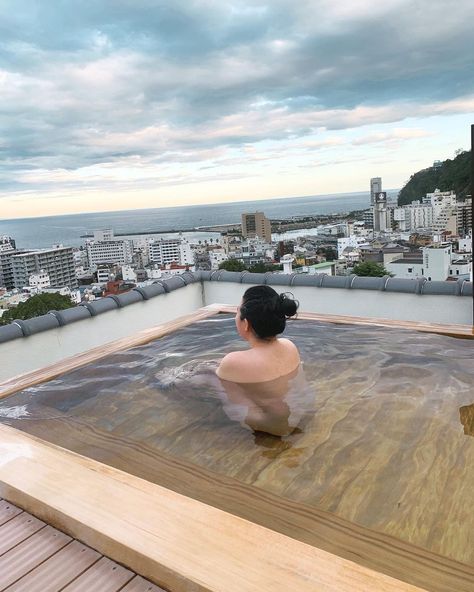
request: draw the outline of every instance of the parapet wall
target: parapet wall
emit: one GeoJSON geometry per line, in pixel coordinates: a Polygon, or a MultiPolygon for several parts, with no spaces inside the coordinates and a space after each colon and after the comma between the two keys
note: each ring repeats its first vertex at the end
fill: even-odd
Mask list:
{"type": "Polygon", "coordinates": [[[244,292],[249,286],[265,283],[271,285],[278,291],[291,291],[300,302],[300,310],[305,312],[448,324],[470,325],[472,321],[472,283],[464,281],[450,282],[432,282],[391,278],[367,278],[352,276],[302,275],[258,274],[218,271],[188,273],[116,296],[111,296],[62,311],[52,311],[42,316],[0,327],[0,381],[41,367],[142,330],[174,319],[213,303],[238,304],[244,292]]]}
{"type": "Polygon", "coordinates": [[[265,283],[273,286],[278,292],[289,291],[300,301],[300,311],[323,314],[344,315],[405,321],[415,321],[446,324],[472,324],[472,283],[463,280],[452,282],[430,282],[425,279],[413,280],[386,277],[378,278],[352,276],[328,276],[324,274],[312,275],[294,274],[288,275],[258,274],[220,271],[211,273],[202,271],[205,304],[217,302],[237,305],[249,284],[255,285],[265,283]],[[235,285],[240,282],[240,288],[235,285]]]}

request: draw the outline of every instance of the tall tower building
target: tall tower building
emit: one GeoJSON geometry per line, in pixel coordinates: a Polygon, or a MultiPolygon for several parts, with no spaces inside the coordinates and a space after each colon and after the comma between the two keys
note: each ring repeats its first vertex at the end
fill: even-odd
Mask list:
{"type": "Polygon", "coordinates": [[[245,238],[253,238],[257,237],[262,239],[267,243],[271,243],[271,225],[270,220],[266,218],[263,212],[257,212],[253,213],[246,213],[242,214],[242,236],[245,238]]]}
{"type": "Polygon", "coordinates": [[[373,208],[373,225],[374,231],[379,231],[383,232],[390,229],[390,218],[389,211],[387,207],[387,199],[386,192],[378,192],[374,198],[375,200],[373,208]]]}
{"type": "Polygon", "coordinates": [[[370,191],[371,205],[374,206],[376,201],[375,196],[376,198],[376,195],[382,192],[382,179],[379,177],[374,177],[376,178],[371,178],[370,183],[370,191]]]}

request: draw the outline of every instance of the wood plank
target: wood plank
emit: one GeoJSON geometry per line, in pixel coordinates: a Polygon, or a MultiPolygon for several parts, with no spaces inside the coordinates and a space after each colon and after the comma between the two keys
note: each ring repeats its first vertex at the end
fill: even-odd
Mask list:
{"type": "MultiPolygon", "coordinates": [[[[455,337],[474,339],[474,325],[452,324],[444,324],[415,321],[405,321],[371,317],[358,317],[346,315],[319,314],[314,313],[302,312],[297,314],[296,320],[311,320],[328,323],[358,325],[386,327],[439,334],[455,337]]],[[[237,309],[236,306],[222,304],[217,306],[220,313],[226,313],[235,314],[237,309]]]]}
{"type": "Polygon", "coordinates": [[[22,577],[31,570],[56,553],[71,541],[71,537],[56,530],[50,526],[47,526],[36,533],[0,557],[0,592],[4,590],[22,577]]]}
{"type": "Polygon", "coordinates": [[[20,514],[0,527],[0,556],[2,555],[18,544],[25,540],[33,534],[45,526],[45,523],[30,515],[22,511],[20,514]]]}
{"type": "MultiPolygon", "coordinates": [[[[104,556],[99,561],[93,564],[90,568],[65,587],[61,592],[113,592],[122,591],[125,584],[135,578],[134,573],[119,565],[104,556]]],[[[148,582],[148,586],[154,586],[148,582]]]]}
{"type": "Polygon", "coordinates": [[[216,310],[213,306],[201,308],[190,314],[178,318],[166,323],[139,332],[133,335],[97,347],[34,371],[10,378],[0,384],[0,399],[20,390],[46,381],[72,370],[107,356],[118,351],[145,344],[195,322],[216,314],[216,310]]]}
{"type": "MultiPolygon", "coordinates": [[[[106,462],[123,471],[243,518],[372,569],[420,586],[429,581],[432,591],[470,592],[474,584],[474,568],[405,541],[368,528],[306,503],[296,502],[261,488],[199,466],[182,458],[163,453],[142,443],[137,447],[135,442],[100,431],[78,420],[68,424],[66,434],[63,425],[59,420],[49,420],[43,427],[37,421],[33,430],[31,422],[29,428],[34,434],[51,442],[60,441],[66,448],[101,462],[106,462]]],[[[257,473],[260,477],[263,469],[257,465],[257,473]]]]}
{"type": "Polygon", "coordinates": [[[100,558],[99,553],[77,541],[72,541],[40,565],[24,576],[14,584],[8,588],[8,592],[58,592],[74,578],[81,574],[100,558]]]}
{"type": "MultiPolygon", "coordinates": [[[[3,425],[0,431],[0,455],[2,446],[17,450],[16,458],[0,465],[0,495],[8,498],[65,530],[159,585],[174,592],[221,592],[260,592],[264,590],[310,592],[318,591],[357,592],[419,592],[421,588],[399,581],[194,500],[93,461],[37,441],[3,425]]],[[[27,540],[32,541],[39,533],[27,540]]]]}
{"type": "Polygon", "coordinates": [[[13,518],[22,512],[22,510],[5,500],[0,499],[0,526],[13,518]]]}
{"type": "MultiPolygon", "coordinates": [[[[140,576],[136,576],[133,580],[126,585],[120,592],[166,592],[163,589],[151,583],[140,576]]],[[[98,590],[97,592],[103,592],[98,590]]]]}

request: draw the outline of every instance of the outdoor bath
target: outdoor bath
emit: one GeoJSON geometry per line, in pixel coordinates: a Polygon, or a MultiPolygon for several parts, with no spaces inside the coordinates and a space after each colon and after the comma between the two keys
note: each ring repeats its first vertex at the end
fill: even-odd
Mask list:
{"type": "Polygon", "coordinates": [[[416,553],[431,573],[433,590],[451,589],[435,574],[437,562],[461,572],[474,568],[474,522],[471,511],[474,482],[474,444],[471,409],[474,402],[474,378],[471,340],[388,327],[329,323],[302,318],[288,322],[285,334],[300,348],[304,371],[303,392],[288,402],[289,414],[298,419],[286,436],[278,437],[251,430],[229,413],[213,369],[225,353],[246,347],[236,334],[232,315],[217,313],[143,345],[117,351],[48,381],[28,387],[0,401],[0,421],[16,429],[315,546],[352,559],[357,556],[364,565],[418,584],[417,574],[407,574],[408,555],[416,553]],[[379,544],[379,555],[370,553],[363,540],[372,538],[379,544]]]}

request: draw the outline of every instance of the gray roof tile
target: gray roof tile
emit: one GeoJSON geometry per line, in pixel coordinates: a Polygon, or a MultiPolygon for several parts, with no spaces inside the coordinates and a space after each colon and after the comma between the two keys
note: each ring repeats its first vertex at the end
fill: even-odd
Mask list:
{"type": "Polygon", "coordinates": [[[60,326],[58,319],[54,315],[47,314],[25,320],[15,320],[14,322],[20,326],[25,336],[32,335],[49,329],[56,328],[60,326]]]}
{"type": "Polygon", "coordinates": [[[144,300],[147,300],[158,295],[166,293],[166,291],[161,283],[156,282],[150,285],[143,287],[137,287],[132,290],[139,292],[142,296],[144,300]]]}
{"type": "Polygon", "coordinates": [[[175,290],[181,288],[186,285],[185,280],[180,275],[176,275],[172,277],[164,280],[158,280],[162,284],[166,292],[170,292],[175,290]]]}
{"type": "Polygon", "coordinates": [[[77,306],[71,308],[59,311],[50,311],[48,314],[54,315],[58,320],[60,327],[76,321],[88,318],[92,316],[88,308],[84,306],[77,306]]]}
{"type": "Polygon", "coordinates": [[[223,270],[189,272],[158,281],[145,287],[137,287],[126,293],[103,298],[61,311],[51,311],[45,315],[24,321],[18,320],[6,326],[0,326],[0,343],[61,326],[113,310],[163,294],[173,291],[191,283],[203,281],[222,281],[249,284],[265,284],[277,286],[302,286],[345,289],[380,290],[389,292],[434,295],[472,296],[473,284],[463,279],[451,282],[427,281],[425,277],[412,280],[387,277],[379,278],[351,276],[331,276],[324,274],[309,275],[293,273],[289,275],[268,273],[230,272],[223,270]]]}
{"type": "Polygon", "coordinates": [[[122,294],[108,296],[116,302],[119,308],[127,306],[134,303],[143,301],[144,299],[142,294],[136,290],[131,290],[122,294]]]}
{"type": "Polygon", "coordinates": [[[0,343],[6,342],[24,336],[23,332],[20,326],[16,323],[12,323],[8,325],[0,326],[0,343]]]}
{"type": "Polygon", "coordinates": [[[265,283],[266,275],[263,273],[259,273],[243,272],[242,275],[242,283],[251,284],[263,284],[265,283]]]}
{"type": "Polygon", "coordinates": [[[87,303],[83,303],[79,306],[84,306],[90,311],[91,316],[95,316],[104,312],[105,312],[119,308],[117,302],[113,299],[109,297],[105,297],[87,303]]]}

